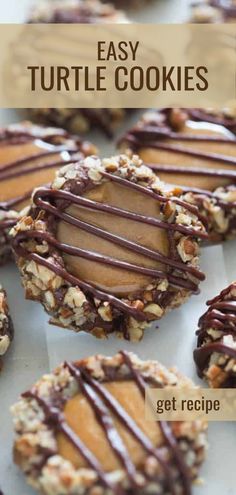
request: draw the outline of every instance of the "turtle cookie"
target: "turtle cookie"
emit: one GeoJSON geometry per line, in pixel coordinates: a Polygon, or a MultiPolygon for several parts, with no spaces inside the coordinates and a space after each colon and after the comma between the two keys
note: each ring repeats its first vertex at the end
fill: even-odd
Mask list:
{"type": "Polygon", "coordinates": [[[65,130],[54,128],[48,128],[34,125],[29,122],[22,122],[22,123],[11,125],[0,130],[0,241],[0,264],[3,264],[11,255],[11,250],[9,240],[9,230],[16,222],[21,215],[26,212],[29,206],[32,190],[36,187],[50,182],[54,176],[55,170],[65,163],[65,164],[94,152],[95,148],[90,143],[83,141],[77,136],[69,135],[65,130]]]}
{"type": "MultiPolygon", "coordinates": [[[[122,11],[116,10],[112,5],[103,3],[98,0],[57,0],[53,2],[48,1],[38,2],[31,14],[30,23],[75,23],[96,24],[119,23],[127,23],[128,21],[125,15],[122,11]]],[[[113,136],[113,131],[125,117],[127,111],[119,108],[104,109],[88,108],[83,109],[65,108],[45,108],[41,109],[30,109],[30,115],[34,121],[52,125],[56,125],[67,129],[73,133],[82,133],[95,128],[109,137],[113,136]]]]}
{"type": "Polygon", "coordinates": [[[142,119],[135,127],[128,131],[121,141],[122,148],[129,148],[133,151],[138,152],[140,156],[158,175],[161,179],[175,186],[175,194],[180,194],[184,200],[197,206],[200,212],[206,217],[211,241],[214,242],[234,237],[236,233],[236,136],[222,124],[220,119],[209,118],[209,113],[203,110],[199,111],[184,109],[164,109],[145,114],[142,119]]]}
{"type": "Polygon", "coordinates": [[[146,495],[153,493],[163,495],[190,495],[192,482],[197,481],[199,469],[205,457],[206,443],[206,424],[203,420],[183,422],[151,422],[145,420],[145,387],[193,387],[192,382],[179,374],[176,370],[169,370],[155,361],[142,361],[132,354],[121,352],[112,357],[95,356],[76,362],[65,362],[53,372],[44,376],[28,391],[22,394],[21,398],[12,408],[16,436],[14,446],[14,460],[24,472],[29,483],[44,495],[60,495],[64,492],[68,495],[146,495]]]}
{"type": "Polygon", "coordinates": [[[198,284],[205,276],[199,269],[199,239],[208,238],[201,217],[196,207],[174,198],[169,199],[165,194],[163,185],[154,173],[136,155],[129,159],[125,154],[103,160],[95,156],[88,157],[75,164],[63,167],[57,174],[50,188],[40,188],[35,192],[33,200],[35,206],[34,215],[23,218],[12,231],[14,248],[27,298],[40,301],[51,316],[51,323],[77,331],[84,330],[100,338],[105,337],[114,332],[120,337],[131,340],[140,340],[146,327],[153,321],[159,319],[169,310],[183,303],[190,294],[198,292],[198,284]]]}
{"type": "Polygon", "coordinates": [[[215,388],[220,387],[236,387],[236,282],[233,282],[216,297],[207,303],[208,309],[199,320],[197,335],[198,335],[197,349],[194,352],[194,358],[199,375],[206,380],[210,386],[215,388]]]}

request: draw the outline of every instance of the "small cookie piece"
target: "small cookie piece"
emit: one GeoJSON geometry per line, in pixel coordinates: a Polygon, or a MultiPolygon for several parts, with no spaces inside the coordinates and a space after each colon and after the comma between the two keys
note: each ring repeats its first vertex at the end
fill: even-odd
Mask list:
{"type": "Polygon", "coordinates": [[[199,328],[197,332],[198,337],[197,348],[194,352],[194,358],[199,375],[205,379],[211,387],[215,388],[222,387],[236,387],[236,282],[233,282],[216,297],[207,302],[208,309],[199,320],[199,328]]]}
{"type": "Polygon", "coordinates": [[[165,194],[163,185],[152,171],[136,155],[130,159],[124,155],[101,160],[98,156],[92,156],[61,169],[57,174],[51,188],[39,188],[34,195],[35,215],[23,218],[12,231],[14,248],[27,298],[40,301],[51,316],[51,323],[77,331],[84,330],[100,338],[106,337],[114,331],[120,337],[132,340],[141,340],[145,328],[153,321],[159,319],[170,309],[180,305],[193,293],[198,292],[198,285],[205,275],[198,269],[199,253],[199,239],[208,237],[197,208],[174,198],[170,200],[165,194]]]}
{"type": "Polygon", "coordinates": [[[1,285],[0,286],[0,356],[3,356],[7,351],[13,338],[14,334],[13,324],[9,313],[9,310],[7,302],[7,296],[5,290],[4,291],[1,285]]]}
{"type": "Polygon", "coordinates": [[[193,3],[193,8],[192,13],[191,22],[200,23],[224,23],[228,22],[232,23],[236,21],[236,4],[235,0],[198,0],[193,3]]]}
{"type": "MultiPolygon", "coordinates": [[[[118,23],[127,23],[128,20],[123,12],[115,9],[111,4],[104,4],[98,0],[57,0],[53,2],[47,1],[37,3],[32,13],[29,22],[52,23],[84,23],[95,24],[118,23]]],[[[73,133],[83,133],[95,128],[102,132],[108,137],[112,137],[114,130],[122,121],[128,111],[120,108],[103,109],[89,108],[82,109],[66,108],[45,108],[43,109],[30,109],[30,115],[33,120],[48,125],[54,125],[62,127],[73,133]]]]}
{"type": "Polygon", "coordinates": [[[200,109],[195,108],[193,109],[188,109],[187,111],[190,119],[197,122],[207,122],[225,127],[232,133],[236,134],[236,108],[233,104],[227,106],[221,110],[212,108],[200,109]]]}
{"type": "Polygon", "coordinates": [[[146,422],[144,413],[145,387],[193,387],[193,383],[175,370],[169,370],[155,361],[142,361],[133,354],[122,351],[112,357],[94,356],[72,363],[65,362],[52,373],[44,376],[11,408],[13,414],[16,437],[14,447],[14,460],[26,474],[28,482],[45,495],[106,495],[111,494],[134,495],[147,495],[153,493],[163,495],[191,495],[191,483],[197,479],[200,466],[204,460],[206,445],[206,422],[201,420],[193,422],[146,422]]]}
{"type": "Polygon", "coordinates": [[[22,215],[28,211],[32,190],[36,187],[52,181],[55,171],[64,163],[69,163],[89,154],[96,152],[96,148],[91,143],[81,140],[78,136],[74,136],[61,129],[53,128],[47,128],[35,125],[29,122],[20,122],[22,123],[9,125],[8,127],[0,129],[0,180],[1,184],[0,197],[0,265],[8,260],[11,255],[11,250],[9,242],[9,228],[13,226],[22,215]]]}
{"type": "Polygon", "coordinates": [[[164,181],[176,186],[175,193],[180,195],[186,201],[197,206],[199,210],[207,219],[211,242],[215,242],[234,237],[236,233],[236,136],[222,125],[221,118],[209,116],[209,112],[204,110],[199,111],[186,109],[164,109],[146,113],[136,126],[127,132],[120,142],[122,149],[130,148],[132,152],[138,152],[140,156],[158,175],[164,181]]]}

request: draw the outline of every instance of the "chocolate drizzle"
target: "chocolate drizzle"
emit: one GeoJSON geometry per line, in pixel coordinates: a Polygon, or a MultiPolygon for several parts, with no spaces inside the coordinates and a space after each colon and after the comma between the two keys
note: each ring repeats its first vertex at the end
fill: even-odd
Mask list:
{"type": "Polygon", "coordinates": [[[210,0],[210,5],[216,8],[218,8],[224,11],[225,14],[230,17],[232,16],[236,16],[236,6],[233,1],[234,0],[227,1],[229,0],[210,0]]]}
{"type": "MultiPolygon", "coordinates": [[[[1,164],[0,169],[0,181],[5,181],[28,175],[48,169],[56,169],[63,165],[76,162],[83,154],[83,142],[76,137],[71,136],[65,132],[57,131],[53,134],[48,134],[45,128],[45,135],[37,134],[30,130],[26,131],[3,129],[0,134],[0,146],[3,147],[8,145],[12,146],[22,144],[32,143],[39,148],[38,153],[28,155],[20,159],[16,159],[6,164],[1,164]],[[65,144],[58,144],[57,141],[62,139],[65,140],[65,144]],[[41,159],[45,159],[42,164],[34,163],[41,159]],[[69,138],[71,142],[69,146],[68,143],[69,138]],[[55,154],[55,160],[51,160],[55,154]]],[[[5,201],[0,201],[0,210],[8,211],[31,197],[32,189],[25,193],[17,196],[5,201]]],[[[0,221],[0,231],[13,226],[16,221],[15,219],[7,219],[0,221]]]]}
{"type": "MultiPolygon", "coordinates": [[[[140,445],[147,454],[155,458],[162,469],[163,477],[163,486],[172,495],[177,495],[176,476],[170,468],[172,460],[179,473],[178,479],[183,487],[183,495],[191,495],[191,478],[190,473],[170,425],[165,422],[159,422],[165,445],[159,448],[154,446],[146,435],[118,401],[98,380],[92,377],[90,373],[82,364],[65,362],[64,366],[78,383],[80,393],[86,397],[94,413],[96,419],[102,428],[113,452],[121,464],[130,484],[128,491],[130,495],[143,493],[143,484],[139,484],[137,475],[139,467],[135,467],[114,423],[113,417],[116,417],[129,433],[140,445]],[[169,455],[166,455],[166,448],[169,455]]],[[[124,495],[128,492],[119,482],[110,482],[106,473],[92,453],[68,425],[63,412],[64,400],[55,400],[53,394],[47,402],[34,389],[22,395],[27,399],[35,399],[44,412],[46,424],[53,429],[55,433],[62,432],[89,465],[96,473],[99,481],[102,485],[111,489],[113,494],[124,495]]],[[[127,352],[121,351],[123,362],[128,368],[130,374],[125,379],[133,380],[145,400],[145,389],[149,382],[144,379],[141,373],[133,364],[127,352]]],[[[108,383],[111,379],[104,368],[105,377],[104,382],[108,383]]],[[[119,379],[116,371],[111,381],[119,379]]],[[[141,470],[142,475],[146,477],[145,471],[141,470]]],[[[150,480],[148,475],[146,482],[150,480]]]]}
{"type": "Polygon", "coordinates": [[[184,175],[188,172],[188,175],[195,175],[204,176],[211,177],[209,176],[224,178],[232,180],[232,182],[236,182],[236,171],[227,170],[221,169],[210,169],[197,167],[193,167],[186,169],[185,167],[181,166],[154,164],[150,163],[152,164],[148,164],[152,169],[158,172],[171,173],[177,174],[184,175]]]}
{"type": "Polygon", "coordinates": [[[213,114],[200,109],[188,109],[188,114],[192,120],[199,122],[204,121],[207,115],[207,121],[210,123],[223,126],[235,134],[236,132],[236,119],[235,117],[231,117],[223,114],[223,112],[220,114],[213,114]]]}
{"type": "MultiPolygon", "coordinates": [[[[165,421],[160,421],[159,424],[163,435],[166,441],[168,446],[171,450],[174,458],[178,467],[183,483],[184,491],[184,495],[191,495],[191,481],[189,477],[188,470],[182,455],[172,431],[171,426],[165,421]]],[[[126,351],[121,351],[121,353],[127,366],[128,366],[132,374],[133,378],[137,384],[142,395],[145,399],[146,384],[141,374],[133,367],[132,362],[129,355],[126,351]]]]}
{"type": "Polygon", "coordinates": [[[197,367],[199,375],[202,376],[206,367],[207,368],[210,357],[214,352],[226,355],[236,359],[236,348],[226,345],[222,340],[224,336],[231,335],[234,337],[236,343],[236,297],[230,294],[233,289],[236,291],[236,283],[233,283],[223,291],[215,298],[207,302],[209,308],[202,316],[199,320],[199,328],[197,332],[198,337],[198,341],[197,343],[198,347],[194,352],[194,357],[197,367]],[[209,329],[217,330],[221,332],[219,338],[213,339],[208,332],[209,329]]]}
{"type": "MultiPolygon", "coordinates": [[[[94,381],[92,380],[87,384],[79,368],[77,368],[70,364],[65,363],[71,373],[75,378],[78,383],[80,389],[87,399],[90,405],[93,409],[97,420],[101,425],[110,444],[115,454],[118,458],[126,472],[133,488],[138,488],[135,480],[136,470],[131,460],[123,442],[118,432],[115,427],[114,423],[107,407],[98,395],[94,386],[94,381]]],[[[110,408],[114,411],[110,404],[110,408]]]]}
{"type": "MultiPolygon", "coordinates": [[[[41,114],[40,109],[36,110],[36,109],[33,110],[32,117],[36,122],[38,121],[55,126],[62,126],[69,130],[76,127],[76,121],[78,117],[82,116],[83,119],[89,124],[89,128],[93,129],[97,129],[103,132],[106,137],[110,139],[113,137],[113,130],[114,124],[118,121],[122,119],[122,116],[117,115],[113,115],[112,109],[107,109],[103,108],[95,109],[88,108],[72,109],[64,115],[60,112],[61,109],[52,108],[48,110],[47,114],[41,114]]],[[[128,113],[132,110],[128,109],[125,109],[124,112],[128,113]]]]}
{"type": "Polygon", "coordinates": [[[4,348],[2,352],[1,350],[1,338],[5,336],[9,337],[9,342],[13,341],[14,335],[14,329],[13,322],[10,315],[8,306],[7,301],[7,295],[4,289],[3,290],[0,285],[0,295],[1,299],[0,310],[0,316],[2,317],[0,323],[0,356],[4,354],[8,350],[8,346],[4,348]]]}
{"type": "MultiPolygon", "coordinates": [[[[147,188],[132,182],[129,182],[129,184],[127,184],[127,180],[124,180],[122,177],[116,176],[106,172],[103,172],[103,176],[109,178],[114,181],[122,185],[129,187],[145,194],[158,200],[163,203],[167,203],[170,199],[165,198],[159,194],[156,193],[147,188]]],[[[207,222],[206,218],[202,215],[200,213],[197,207],[175,197],[171,198],[175,203],[176,204],[183,207],[198,217],[198,218],[207,228],[207,222]]],[[[195,231],[192,231],[193,236],[195,231]]],[[[189,231],[189,232],[191,236],[190,229],[189,231]]],[[[205,236],[205,234],[202,235],[205,236]]]]}
{"type": "MultiPolygon", "coordinates": [[[[66,5],[56,8],[52,6],[51,11],[46,18],[46,22],[55,24],[56,23],[71,24],[69,23],[86,24],[95,24],[107,22],[112,21],[112,17],[118,12],[110,5],[106,7],[98,2],[93,5],[89,6],[89,4],[83,4],[83,2],[78,2],[77,5],[67,7],[66,5]]],[[[39,17],[39,19],[31,19],[29,23],[41,22],[45,22],[44,18],[39,17]]]]}
{"type": "MultiPolygon", "coordinates": [[[[72,275],[66,270],[59,265],[51,262],[35,253],[31,253],[21,246],[20,243],[25,241],[28,238],[34,237],[39,234],[41,239],[43,239],[42,232],[36,231],[29,231],[22,234],[18,234],[13,241],[13,248],[18,255],[24,258],[30,259],[41,265],[42,265],[51,270],[59,276],[71,284],[80,287],[84,292],[89,294],[103,301],[107,301],[122,312],[127,313],[131,315],[138,320],[144,321],[146,318],[143,313],[139,311],[135,308],[112,295],[106,293],[93,286],[92,285],[80,280],[76,277],[72,275]]],[[[45,237],[46,242],[48,237],[45,237]]]]}
{"type": "MultiPolygon", "coordinates": [[[[38,263],[47,267],[72,285],[78,286],[87,294],[103,301],[109,301],[114,308],[141,321],[146,321],[145,313],[132,306],[132,302],[128,302],[99,289],[91,284],[78,279],[57,263],[49,260],[35,253],[30,252],[22,245],[26,239],[36,239],[41,242],[45,241],[52,247],[64,253],[131,271],[148,276],[152,279],[167,279],[172,286],[185,288],[198,294],[198,284],[194,280],[204,280],[204,274],[196,268],[175,259],[171,252],[168,257],[157,251],[152,250],[95,226],[72,216],[61,208],[58,204],[71,205],[76,205],[97,211],[103,212],[161,228],[170,233],[179,232],[187,236],[207,238],[207,234],[203,231],[199,231],[183,225],[169,223],[159,219],[142,215],[106,204],[100,203],[72,193],[66,190],[55,190],[47,188],[39,188],[34,195],[34,203],[39,210],[43,210],[56,221],[61,220],[71,225],[121,246],[139,254],[144,254],[148,258],[157,260],[167,266],[167,271],[148,268],[129,262],[103,255],[95,251],[89,251],[60,242],[50,232],[32,230],[18,233],[13,240],[13,248],[19,257],[33,260],[38,263]]],[[[104,172],[104,178],[118,183],[152,197],[162,204],[166,204],[169,200],[149,189],[134,183],[129,180],[104,172]]],[[[196,207],[186,204],[176,198],[176,202],[198,215],[196,207]]]]}

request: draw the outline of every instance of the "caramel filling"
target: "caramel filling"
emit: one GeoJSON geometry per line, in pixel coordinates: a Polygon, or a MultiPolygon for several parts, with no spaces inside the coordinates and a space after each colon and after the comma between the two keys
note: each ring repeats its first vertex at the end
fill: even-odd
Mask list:
{"type": "MultiPolygon", "coordinates": [[[[155,252],[159,251],[165,255],[169,254],[169,244],[166,231],[157,227],[108,213],[95,211],[72,205],[66,211],[70,215],[102,229],[109,233],[115,234],[119,236],[151,249],[155,252]]],[[[63,254],[66,266],[69,272],[93,285],[116,295],[125,295],[140,290],[152,281],[149,275],[132,272],[124,268],[117,267],[80,257],[63,254]]],[[[65,222],[58,222],[57,241],[87,250],[144,267],[165,270],[165,266],[158,262],[114,243],[114,242],[86,232],[65,222]]],[[[83,196],[97,202],[118,207],[128,211],[160,219],[161,215],[158,201],[141,193],[114,183],[107,181],[88,192],[83,196]]]]}
{"type": "MultiPolygon", "coordinates": [[[[166,151],[162,150],[143,147],[139,150],[139,154],[145,163],[162,164],[171,165],[188,168],[214,169],[231,170],[235,170],[235,165],[214,160],[188,155],[170,150],[166,151]]],[[[206,176],[194,175],[188,175],[187,169],[185,174],[166,173],[156,172],[161,180],[173,184],[186,186],[208,190],[212,191],[221,186],[225,186],[233,182],[230,179],[206,176]]],[[[228,143],[212,142],[191,141],[164,139],[159,142],[168,145],[177,146],[192,150],[196,152],[215,153],[223,156],[236,157],[236,148],[235,144],[228,143]]],[[[206,135],[216,137],[226,138],[232,136],[225,128],[217,125],[200,122],[187,121],[185,125],[181,128],[180,132],[187,135],[206,135]]]]}
{"type": "MultiPolygon", "coordinates": [[[[105,471],[111,471],[122,467],[120,461],[115,454],[107,438],[103,428],[98,421],[91,406],[85,396],[79,393],[66,403],[64,410],[65,418],[68,424],[99,461],[105,471]]],[[[121,405],[138,426],[152,442],[154,446],[161,446],[163,442],[162,435],[157,423],[145,421],[145,407],[143,398],[136,384],[131,380],[126,382],[112,382],[103,385],[121,405]]],[[[138,466],[144,461],[146,454],[141,445],[121,422],[111,413],[112,418],[114,425],[126,447],[128,453],[134,464],[138,466]]],[[[78,451],[65,436],[62,432],[57,435],[58,451],[59,455],[68,460],[77,468],[87,467],[86,462],[78,451]]]]}
{"type": "MultiPolygon", "coordinates": [[[[31,191],[36,187],[51,182],[55,174],[55,169],[59,168],[58,164],[56,167],[38,169],[41,166],[63,160],[59,153],[54,151],[49,155],[31,160],[30,157],[34,157],[48,151],[53,150],[53,147],[41,141],[34,142],[23,144],[0,146],[0,179],[1,183],[0,194],[0,202],[4,202],[25,195],[31,191]],[[4,166],[12,163],[17,164],[12,168],[4,169],[4,166]],[[17,165],[18,161],[29,158],[25,163],[17,165]],[[27,172],[32,166],[35,170],[27,172]],[[24,174],[18,176],[17,174],[24,171],[24,174]]],[[[22,201],[13,208],[19,210],[29,203],[29,198],[26,200],[22,201]]]]}

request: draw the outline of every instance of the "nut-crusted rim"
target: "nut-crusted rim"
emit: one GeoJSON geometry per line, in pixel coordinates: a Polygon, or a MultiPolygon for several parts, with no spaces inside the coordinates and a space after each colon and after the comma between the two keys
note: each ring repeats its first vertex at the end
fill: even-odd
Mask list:
{"type": "MultiPolygon", "coordinates": [[[[28,481],[45,494],[50,494],[53,486],[54,495],[61,493],[86,495],[120,493],[131,493],[132,482],[136,482],[136,494],[139,485],[143,493],[148,493],[151,487],[160,493],[189,494],[191,481],[197,477],[199,466],[203,460],[206,443],[204,432],[207,424],[202,421],[177,423],[171,426],[167,423],[161,422],[160,426],[164,442],[161,448],[156,449],[140,431],[138,427],[102,385],[108,381],[133,380],[143,396],[146,384],[159,387],[174,386],[192,386],[192,381],[178,374],[177,370],[169,370],[154,361],[142,361],[133,354],[123,351],[112,357],[94,356],[75,363],[64,363],[51,374],[43,376],[30,391],[23,394],[21,400],[12,407],[15,428],[17,436],[15,443],[15,459],[26,474],[28,481]],[[131,474],[130,469],[124,461],[128,461],[123,451],[123,467],[107,474],[78,440],[65,422],[63,414],[63,407],[68,400],[75,396],[78,392],[85,394],[92,407],[100,408],[100,424],[111,412],[120,419],[128,430],[141,444],[147,454],[145,461],[131,474]],[[68,461],[62,458],[58,452],[56,437],[57,431],[62,431],[86,459],[88,467],[77,469],[68,461]]],[[[104,430],[113,449],[113,440],[109,439],[108,430],[104,430]]],[[[109,431],[114,433],[112,424],[109,431]]]]}
{"type": "MultiPolygon", "coordinates": [[[[206,236],[205,229],[198,217],[197,209],[175,198],[169,199],[164,192],[164,187],[155,174],[135,155],[131,159],[124,155],[102,160],[97,157],[89,157],[75,164],[64,167],[58,172],[50,189],[37,189],[34,195],[34,203],[40,211],[38,215],[22,219],[12,231],[14,248],[18,258],[18,263],[22,273],[27,297],[41,300],[52,317],[52,322],[77,330],[87,330],[99,337],[105,336],[112,331],[117,331],[122,337],[140,340],[144,329],[150,321],[160,318],[168,308],[176,306],[192,292],[197,291],[199,281],[204,279],[204,275],[198,270],[198,245],[197,238],[206,236]],[[157,259],[171,267],[171,273],[158,270],[147,270],[136,265],[125,264],[126,269],[149,272],[150,284],[138,293],[125,298],[113,296],[76,278],[67,272],[61,253],[61,249],[74,255],[100,260],[96,253],[88,253],[68,245],[58,243],[54,236],[56,220],[67,221],[88,231],[94,230],[96,235],[103,236],[128,248],[143,253],[147,256],[157,259]],[[146,223],[151,223],[167,230],[174,255],[164,256],[124,239],[101,230],[89,224],[73,219],[55,205],[55,200],[66,207],[69,203],[82,204],[97,210],[107,211],[146,223]],[[83,195],[86,190],[101,184],[106,181],[114,181],[126,187],[140,191],[145,195],[152,195],[162,207],[161,220],[153,219],[89,200],[84,199],[83,195]],[[66,315],[74,315],[79,308],[79,314],[66,321],[66,315]],[[59,302],[55,298],[58,289],[62,290],[59,302]]],[[[102,256],[102,263],[124,265],[122,261],[102,256]]]]}
{"type": "Polygon", "coordinates": [[[197,334],[198,338],[197,347],[194,352],[194,357],[198,372],[200,377],[204,377],[213,388],[226,386],[231,387],[236,387],[236,282],[232,282],[227,288],[222,291],[217,297],[207,302],[208,310],[203,314],[199,320],[197,334]]]}
{"type": "Polygon", "coordinates": [[[14,332],[13,324],[9,313],[9,310],[7,302],[7,296],[5,290],[0,286],[0,356],[4,355],[7,351],[9,347],[12,340],[13,340],[14,332]]]}

